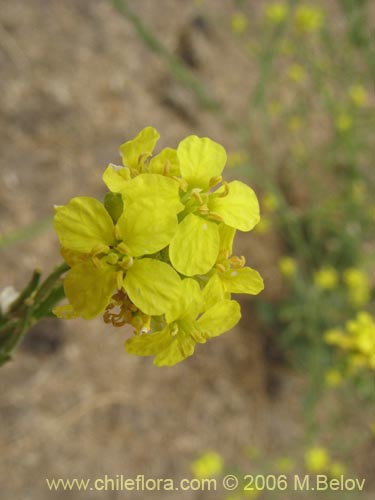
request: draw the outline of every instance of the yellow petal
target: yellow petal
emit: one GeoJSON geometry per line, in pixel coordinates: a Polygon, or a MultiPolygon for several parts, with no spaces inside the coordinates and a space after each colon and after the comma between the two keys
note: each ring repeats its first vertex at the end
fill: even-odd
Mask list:
{"type": "Polygon", "coordinates": [[[170,343],[170,337],[168,328],[160,331],[149,334],[136,335],[132,337],[125,342],[125,348],[128,353],[140,356],[154,356],[167,347],[170,343]]]}
{"type": "Polygon", "coordinates": [[[94,198],[86,197],[75,197],[66,205],[58,208],[54,216],[54,227],[62,246],[68,249],[84,253],[90,253],[95,246],[112,245],[114,242],[114,226],[111,217],[100,202],[94,198]]]}
{"type": "Polygon", "coordinates": [[[184,205],[181,203],[179,195],[179,183],[173,179],[157,174],[148,174],[139,175],[125,184],[122,193],[125,202],[125,206],[141,201],[144,205],[149,207],[150,211],[154,211],[157,208],[167,207],[169,212],[177,213],[184,209],[184,205]]]}
{"type": "Polygon", "coordinates": [[[169,335],[169,344],[167,347],[157,354],[154,360],[154,364],[157,366],[173,366],[182,361],[193,354],[195,347],[195,343],[191,336],[182,331],[175,336],[169,335]]]}
{"type": "Polygon", "coordinates": [[[214,195],[225,193],[224,186],[218,189],[213,196],[210,197],[208,205],[210,210],[220,215],[226,224],[231,227],[244,231],[250,231],[260,221],[259,204],[255,192],[247,185],[239,181],[233,181],[228,184],[229,192],[226,196],[220,197],[214,195]]]}
{"type": "Polygon", "coordinates": [[[219,276],[224,286],[225,290],[231,293],[244,293],[254,295],[256,295],[261,292],[264,288],[264,283],[262,278],[259,273],[255,270],[249,267],[246,267],[238,269],[230,269],[224,273],[220,273],[219,276]]]}
{"type": "Polygon", "coordinates": [[[152,205],[149,198],[131,204],[126,208],[118,221],[116,226],[119,234],[129,250],[131,255],[136,257],[155,253],[167,246],[174,235],[178,227],[177,217],[173,211],[170,212],[167,207],[152,205]]]}
{"type": "Polygon", "coordinates": [[[191,276],[207,273],[214,265],[218,256],[219,248],[219,232],[217,224],[206,220],[193,214],[189,214],[179,225],[177,230],[171,241],[169,249],[169,253],[172,264],[178,272],[187,276],[191,276]]]}
{"type": "Polygon", "coordinates": [[[204,305],[204,310],[208,310],[210,308],[218,302],[224,299],[224,290],[223,283],[216,272],[209,280],[202,292],[204,305]]]}
{"type": "Polygon", "coordinates": [[[180,175],[179,162],[177,154],[177,151],[171,148],[164,148],[159,154],[152,158],[149,164],[149,172],[154,173],[165,175],[174,176],[180,175]]]}
{"type": "Polygon", "coordinates": [[[133,303],[144,313],[150,315],[161,315],[167,313],[170,309],[174,307],[174,301],[181,301],[181,280],[176,272],[171,266],[163,262],[148,258],[135,261],[133,265],[127,272],[124,282],[124,288],[133,303]]]}
{"type": "Polygon", "coordinates": [[[200,138],[193,135],[186,138],[179,143],[177,150],[178,157],[180,164],[180,169],[182,177],[187,181],[190,187],[199,187],[203,189],[208,188],[210,179],[214,177],[220,176],[226,163],[227,157],[225,150],[221,145],[208,138],[200,138]]]}
{"type": "Polygon", "coordinates": [[[197,327],[205,338],[215,337],[233,328],[237,324],[241,317],[240,306],[236,301],[230,300],[222,300],[209,309],[200,317],[196,323],[197,327]]]}
{"type": "Polygon", "coordinates": [[[122,144],[120,147],[120,152],[122,156],[124,165],[137,170],[152,153],[157,142],[160,136],[154,127],[145,127],[135,138],[122,144]]]}
{"type": "Polygon", "coordinates": [[[157,366],[172,366],[183,360],[194,353],[195,341],[189,335],[184,332],[179,333],[174,336],[170,334],[169,326],[163,330],[163,331],[135,336],[125,342],[125,348],[128,353],[143,356],[155,356],[154,363],[157,366]]]}
{"type": "Polygon", "coordinates": [[[195,319],[202,310],[203,306],[203,301],[202,292],[198,283],[195,279],[187,278],[182,280],[181,287],[182,291],[181,296],[181,300],[175,303],[173,308],[167,313],[166,318],[167,322],[170,323],[180,318],[195,319]]]}
{"type": "Polygon", "coordinates": [[[66,320],[69,319],[74,319],[78,317],[77,313],[76,313],[71,304],[63,304],[65,305],[55,306],[52,310],[53,313],[57,318],[66,320]]]}
{"type": "Polygon", "coordinates": [[[116,284],[116,272],[112,271],[111,267],[104,265],[97,268],[90,262],[85,262],[76,265],[69,270],[64,280],[64,287],[65,293],[76,314],[86,319],[91,319],[101,314],[108,304],[115,290],[116,284]]]}
{"type": "Polygon", "coordinates": [[[228,256],[232,255],[233,243],[234,238],[236,231],[234,228],[222,223],[222,224],[219,225],[220,245],[220,252],[225,252],[229,255],[228,256]]]}
{"type": "Polygon", "coordinates": [[[81,263],[90,259],[92,257],[86,253],[79,252],[61,247],[60,252],[65,262],[71,267],[77,264],[81,263]]]}
{"type": "Polygon", "coordinates": [[[116,193],[121,193],[122,190],[126,182],[130,180],[130,172],[129,168],[125,167],[121,167],[113,164],[109,164],[103,174],[102,178],[104,182],[110,191],[116,193]]]}

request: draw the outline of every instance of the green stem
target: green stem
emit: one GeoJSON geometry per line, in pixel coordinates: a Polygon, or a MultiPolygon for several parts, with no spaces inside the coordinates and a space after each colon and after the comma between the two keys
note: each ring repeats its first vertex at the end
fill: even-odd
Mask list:
{"type": "Polygon", "coordinates": [[[41,319],[50,315],[51,310],[64,296],[64,292],[60,280],[61,276],[70,268],[66,263],[62,263],[50,274],[38,288],[41,274],[40,270],[35,270],[28,284],[7,312],[5,316],[5,321],[1,328],[0,345],[0,367],[10,360],[14,351],[30,328],[41,319]]]}

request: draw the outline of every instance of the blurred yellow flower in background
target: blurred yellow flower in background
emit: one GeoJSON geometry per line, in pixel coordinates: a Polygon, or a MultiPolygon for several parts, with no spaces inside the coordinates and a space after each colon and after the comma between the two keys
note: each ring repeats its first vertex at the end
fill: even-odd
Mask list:
{"type": "Polygon", "coordinates": [[[244,165],[248,162],[248,155],[246,151],[244,150],[239,150],[228,153],[227,162],[227,167],[232,168],[233,168],[244,165]]]}
{"type": "Polygon", "coordinates": [[[191,470],[195,478],[199,479],[213,477],[218,476],[223,471],[224,463],[222,458],[217,452],[211,451],[205,451],[202,455],[192,462],[191,466],[191,470]]]}
{"type": "Polygon", "coordinates": [[[301,129],[302,125],[302,120],[300,116],[295,115],[290,117],[287,122],[288,129],[293,132],[296,132],[301,129]]]}
{"type": "Polygon", "coordinates": [[[306,452],[305,457],[305,464],[308,471],[314,473],[320,472],[326,470],[329,463],[329,455],[326,449],[322,447],[313,447],[306,452]]]}
{"type": "Polygon", "coordinates": [[[295,17],[294,19],[296,28],[301,32],[305,33],[310,32],[317,31],[322,25],[324,21],[324,14],[322,10],[318,7],[306,4],[298,6],[295,12],[295,17]]]}
{"type": "Polygon", "coordinates": [[[293,64],[288,68],[287,75],[289,79],[297,83],[301,82],[305,77],[306,73],[303,67],[296,63],[294,64],[293,64]]]}
{"type": "Polygon", "coordinates": [[[296,259],[286,256],[280,259],[278,263],[278,267],[281,274],[286,277],[290,277],[294,275],[297,269],[296,259]]]}
{"type": "Polygon", "coordinates": [[[315,271],[314,278],[314,282],[317,287],[326,290],[328,290],[336,288],[338,284],[339,278],[337,271],[331,266],[327,266],[322,268],[316,272],[315,271]]]}
{"type": "Polygon", "coordinates": [[[288,457],[280,457],[276,462],[276,466],[278,470],[278,471],[288,473],[286,472],[291,472],[295,467],[296,464],[294,460],[288,457]]]}
{"type": "Polygon", "coordinates": [[[238,12],[233,15],[231,19],[231,29],[233,33],[238,34],[242,34],[247,30],[248,26],[248,21],[246,16],[242,13],[238,12]]]}
{"type": "Polygon", "coordinates": [[[276,211],[279,207],[279,205],[278,198],[272,193],[269,192],[264,195],[262,199],[261,204],[267,212],[272,213],[276,211]]]}
{"type": "Polygon", "coordinates": [[[337,387],[341,384],[343,379],[342,375],[339,370],[335,369],[329,369],[325,374],[325,381],[327,386],[332,387],[337,387]]]}
{"type": "Polygon", "coordinates": [[[355,268],[348,268],[343,274],[343,279],[346,286],[347,287],[350,300],[355,306],[360,307],[364,306],[370,301],[371,293],[371,284],[369,279],[367,275],[362,270],[355,268]]]}
{"type": "Polygon", "coordinates": [[[345,474],[346,470],[346,469],[345,465],[340,462],[332,462],[329,468],[329,473],[331,477],[337,478],[345,474]]]}
{"type": "Polygon", "coordinates": [[[288,13],[288,7],[286,3],[282,2],[275,2],[266,6],[265,11],[265,15],[267,20],[272,23],[274,24],[278,24],[284,21],[288,13]]]}
{"type": "Polygon", "coordinates": [[[337,129],[341,132],[346,132],[352,128],[353,124],[353,120],[351,116],[346,112],[340,112],[336,118],[335,123],[337,129]]]}
{"type": "Polygon", "coordinates": [[[348,94],[351,100],[355,105],[359,107],[363,107],[367,105],[369,100],[367,92],[363,86],[359,84],[355,84],[350,87],[348,91],[348,94]]]}
{"type": "Polygon", "coordinates": [[[268,114],[272,117],[275,117],[279,116],[282,110],[282,106],[281,102],[276,100],[273,100],[268,103],[267,104],[267,110],[268,114]]]}

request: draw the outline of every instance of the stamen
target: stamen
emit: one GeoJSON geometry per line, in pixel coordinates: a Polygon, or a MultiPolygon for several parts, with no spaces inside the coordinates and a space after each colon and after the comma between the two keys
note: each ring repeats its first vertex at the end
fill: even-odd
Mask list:
{"type": "Polygon", "coordinates": [[[163,168],[162,175],[168,175],[170,172],[170,161],[168,160],[166,160],[166,162],[163,168]]]}
{"type": "Polygon", "coordinates": [[[101,268],[101,263],[100,259],[96,256],[94,254],[91,259],[94,266],[95,267],[98,269],[101,268]]]}
{"type": "Polygon", "coordinates": [[[151,152],[143,152],[138,158],[138,165],[142,165],[147,158],[153,155],[152,154],[151,152]]]}
{"type": "Polygon", "coordinates": [[[129,256],[130,257],[125,257],[119,264],[122,269],[126,271],[127,270],[134,264],[134,260],[133,257],[129,256]]]}
{"type": "Polygon", "coordinates": [[[205,204],[204,204],[198,208],[197,211],[203,215],[208,215],[209,213],[209,209],[207,205],[205,204]]]}
{"type": "Polygon", "coordinates": [[[216,264],[216,268],[223,273],[226,272],[226,269],[224,265],[222,264],[216,264]]]}
{"type": "Polygon", "coordinates": [[[223,218],[218,214],[215,212],[211,211],[208,215],[208,218],[212,219],[219,222],[224,222],[223,218]]]}
{"type": "Polygon", "coordinates": [[[116,275],[117,288],[120,290],[122,289],[124,280],[124,275],[123,271],[118,271],[116,275]]]}
{"type": "Polygon", "coordinates": [[[223,184],[224,189],[223,193],[221,193],[220,192],[219,197],[222,198],[228,195],[229,193],[229,186],[228,182],[224,181],[223,184]]]}
{"type": "Polygon", "coordinates": [[[128,255],[130,254],[130,251],[126,244],[124,242],[120,242],[116,247],[116,248],[119,252],[123,254],[128,255]]]}
{"type": "Polygon", "coordinates": [[[201,204],[199,205],[203,205],[204,203],[202,196],[201,197],[199,188],[194,188],[191,193],[192,197],[193,197],[201,204]]]}
{"type": "Polygon", "coordinates": [[[170,332],[172,336],[176,336],[178,333],[178,327],[177,323],[174,323],[170,331],[170,332]]]}
{"type": "Polygon", "coordinates": [[[235,268],[241,268],[245,266],[246,260],[244,256],[234,256],[229,259],[230,264],[235,268]]]}
{"type": "Polygon", "coordinates": [[[216,177],[212,177],[209,182],[209,186],[210,188],[214,187],[222,182],[222,176],[218,176],[216,177]]]}
{"type": "Polygon", "coordinates": [[[98,244],[92,249],[91,254],[94,258],[95,257],[101,254],[107,254],[109,251],[110,250],[108,246],[103,244],[98,244]]]}

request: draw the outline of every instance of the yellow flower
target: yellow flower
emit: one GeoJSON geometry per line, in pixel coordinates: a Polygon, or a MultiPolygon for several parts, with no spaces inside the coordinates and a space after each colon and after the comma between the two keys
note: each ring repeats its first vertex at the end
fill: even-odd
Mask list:
{"type": "Polygon", "coordinates": [[[363,107],[367,105],[368,103],[368,94],[364,87],[360,84],[356,84],[351,86],[348,91],[349,96],[352,101],[355,105],[359,107],[363,107]]]}
{"type": "Polygon", "coordinates": [[[303,33],[311,32],[316,31],[321,27],[324,21],[324,15],[320,8],[309,5],[301,5],[296,8],[295,14],[295,25],[298,30],[303,33]]]}
{"type": "Polygon", "coordinates": [[[211,272],[211,276],[204,290],[204,296],[207,306],[212,305],[213,301],[226,297],[232,293],[242,293],[256,295],[260,293],[264,288],[263,279],[257,271],[245,265],[245,257],[232,256],[233,241],[236,230],[223,224],[219,225],[220,243],[219,254],[216,263],[215,269],[211,272]]]}
{"type": "Polygon", "coordinates": [[[274,194],[269,192],[264,195],[262,199],[262,204],[264,208],[267,212],[272,213],[276,211],[279,207],[279,203],[278,199],[274,194]]]}
{"type": "Polygon", "coordinates": [[[282,110],[282,106],[280,102],[281,101],[274,100],[272,101],[270,101],[267,105],[267,110],[268,114],[272,117],[276,117],[279,116],[282,110]]]}
{"type": "Polygon", "coordinates": [[[159,134],[153,127],[146,127],[134,138],[120,146],[122,165],[108,165],[102,178],[109,190],[102,203],[91,197],[75,197],[67,205],[55,207],[54,227],[61,244],[61,253],[70,268],[64,279],[64,291],[69,303],[55,308],[53,313],[62,318],[68,319],[80,316],[88,320],[102,314],[104,321],[118,327],[128,323],[133,326],[135,335],[125,343],[128,352],[142,356],[155,356],[154,363],[159,366],[174,365],[192,354],[197,343],[202,343],[231,329],[241,317],[239,304],[230,298],[232,293],[258,294],[263,288],[263,280],[255,270],[245,266],[244,258],[231,255],[235,230],[250,231],[259,221],[259,203],[253,190],[240,181],[222,182],[221,174],[226,162],[226,152],[222,146],[209,139],[190,136],[180,142],[177,149],[165,148],[157,156],[152,156],[159,134]]]}
{"type": "Polygon", "coordinates": [[[217,453],[213,451],[207,451],[191,463],[191,468],[192,472],[195,478],[201,479],[214,477],[219,475],[223,472],[224,464],[222,457],[217,453]]]}
{"type": "Polygon", "coordinates": [[[329,468],[329,473],[331,477],[338,478],[342,475],[344,475],[346,471],[346,469],[345,465],[339,462],[332,462],[329,468]]]}
{"type": "Polygon", "coordinates": [[[143,356],[155,356],[154,362],[155,366],[172,366],[180,362],[194,353],[196,343],[205,343],[208,339],[218,336],[234,327],[239,321],[241,316],[239,304],[235,301],[227,299],[218,300],[212,305],[207,303],[197,281],[191,278],[187,278],[182,281],[182,294],[179,302],[174,302],[174,309],[166,313],[166,325],[162,330],[149,334],[137,335],[127,340],[125,346],[128,353],[143,356]]]}
{"type": "Polygon", "coordinates": [[[151,204],[142,201],[130,203],[115,224],[103,205],[98,201],[89,197],[78,197],[72,199],[67,205],[57,208],[54,218],[54,227],[62,246],[64,258],[71,267],[64,280],[64,290],[75,314],[90,319],[101,314],[108,305],[116,289],[124,289],[134,304],[146,314],[163,314],[168,309],[170,300],[166,294],[180,293],[180,280],[176,272],[167,264],[150,258],[144,259],[135,259],[143,255],[157,252],[167,245],[177,228],[177,213],[172,211],[163,213],[157,210],[159,199],[155,198],[151,204]],[[153,278],[155,283],[150,284],[153,278]]]}
{"type": "Polygon", "coordinates": [[[337,287],[339,277],[337,272],[332,266],[328,266],[322,268],[316,272],[315,271],[314,278],[314,282],[317,287],[322,289],[327,290],[333,289],[337,287]]]}
{"type": "Polygon", "coordinates": [[[226,165],[230,168],[234,168],[243,165],[248,162],[248,155],[246,151],[242,150],[238,150],[236,151],[232,151],[234,152],[228,154],[228,165],[226,165]]]}
{"type": "Polygon", "coordinates": [[[248,26],[248,21],[246,17],[243,13],[237,13],[232,16],[231,21],[231,29],[233,33],[238,34],[242,34],[247,30],[248,26]]]}
{"type": "Polygon", "coordinates": [[[297,267],[296,261],[295,259],[291,257],[285,256],[280,259],[278,263],[278,266],[281,274],[286,277],[290,277],[294,275],[296,273],[297,267]]]}
{"type": "Polygon", "coordinates": [[[185,205],[178,228],[170,243],[169,252],[171,263],[177,271],[186,276],[191,276],[207,273],[214,265],[218,257],[220,242],[218,223],[222,222],[228,226],[245,232],[253,229],[260,219],[258,201],[253,189],[238,180],[226,183],[211,193],[211,188],[217,186],[222,180],[221,174],[226,162],[226,153],[222,146],[207,138],[200,138],[196,136],[189,136],[178,144],[177,152],[181,175],[186,184],[186,194],[182,196],[182,200],[185,205]]]}
{"type": "Polygon", "coordinates": [[[298,83],[305,79],[306,75],[304,68],[301,65],[297,64],[292,64],[288,69],[287,76],[288,74],[289,79],[297,83],[298,83]]]}
{"type": "Polygon", "coordinates": [[[272,224],[270,218],[266,216],[263,216],[260,221],[255,228],[255,232],[259,233],[260,234],[265,234],[269,233],[272,227],[272,224]]]}
{"type": "Polygon", "coordinates": [[[290,472],[294,469],[296,465],[294,460],[288,457],[282,457],[277,460],[276,465],[278,471],[286,473],[290,472]]]}
{"type": "Polygon", "coordinates": [[[265,15],[267,20],[272,23],[274,24],[278,24],[282,23],[285,19],[287,15],[288,11],[288,7],[286,3],[282,2],[275,2],[266,6],[265,11],[265,15]]]}
{"type": "Polygon", "coordinates": [[[302,121],[301,117],[297,116],[293,116],[289,118],[287,124],[289,130],[293,132],[296,132],[301,129],[302,125],[302,121]]]}
{"type": "Polygon", "coordinates": [[[323,471],[328,467],[329,461],[329,457],[328,453],[326,449],[322,447],[313,447],[306,452],[305,457],[305,464],[308,471],[313,473],[317,473],[323,471]]]}
{"type": "Polygon", "coordinates": [[[330,387],[335,387],[339,386],[342,382],[342,376],[339,370],[335,369],[330,369],[332,370],[328,370],[325,374],[325,380],[326,384],[330,387]]]}
{"type": "Polygon", "coordinates": [[[352,371],[366,367],[375,371],[375,320],[366,312],[360,312],[354,320],[348,321],[345,327],[345,332],[337,329],[326,332],[324,336],[326,342],[330,344],[335,345],[348,352],[348,361],[352,371]]]}
{"type": "Polygon", "coordinates": [[[337,129],[341,132],[346,132],[352,128],[353,122],[352,118],[349,114],[345,112],[340,112],[336,119],[336,125],[337,129]]]}
{"type": "Polygon", "coordinates": [[[343,278],[344,282],[347,287],[350,299],[352,303],[356,306],[361,307],[365,305],[370,301],[371,293],[371,284],[367,274],[365,274],[361,269],[351,268],[346,270],[343,274],[343,278]]]}

